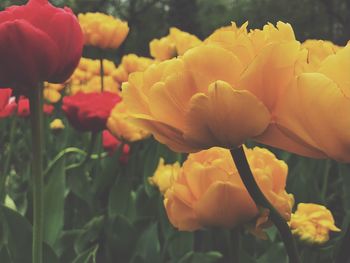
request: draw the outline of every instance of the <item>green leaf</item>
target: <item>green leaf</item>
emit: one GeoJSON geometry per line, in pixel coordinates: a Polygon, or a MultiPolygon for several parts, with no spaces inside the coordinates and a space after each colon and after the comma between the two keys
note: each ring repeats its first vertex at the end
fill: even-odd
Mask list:
{"type": "Polygon", "coordinates": [[[47,175],[49,178],[47,183],[44,188],[44,240],[52,246],[57,242],[59,236],[64,224],[64,211],[65,189],[65,162],[63,157],[59,162],[56,163],[54,167],[50,170],[50,174],[47,175]]]}
{"type": "Polygon", "coordinates": [[[100,246],[96,245],[92,247],[83,252],[74,259],[73,263],[96,263],[96,257],[97,251],[99,247],[100,246]]]}
{"type": "Polygon", "coordinates": [[[149,226],[142,234],[139,239],[135,248],[135,257],[138,256],[144,259],[145,262],[150,262],[155,263],[160,262],[160,245],[158,237],[158,233],[157,224],[155,223],[149,226]]]}
{"type": "MultiPolygon", "coordinates": [[[[0,206],[0,224],[3,230],[3,245],[1,249],[1,254],[11,259],[10,263],[17,263],[30,262],[32,255],[32,227],[30,223],[22,216],[18,213],[4,206],[0,206]],[[4,252],[4,248],[5,249],[7,253],[4,252]]],[[[51,247],[44,242],[43,249],[43,262],[58,263],[58,259],[51,247]]]]}
{"type": "Polygon", "coordinates": [[[139,236],[139,234],[134,227],[126,217],[119,215],[114,220],[110,219],[105,229],[106,243],[106,250],[111,262],[114,262],[116,257],[121,262],[128,262],[134,249],[135,244],[139,236]]]}
{"type": "Polygon", "coordinates": [[[182,232],[176,231],[168,241],[169,242],[168,249],[171,259],[179,259],[189,252],[193,249],[193,242],[194,240],[193,233],[189,232],[182,232]]]}
{"type": "Polygon", "coordinates": [[[96,217],[95,217],[86,224],[83,231],[78,237],[75,242],[74,247],[77,254],[80,254],[89,249],[98,242],[98,240],[102,232],[104,223],[105,221],[105,217],[103,216],[98,216],[96,217]]]}
{"type": "Polygon", "coordinates": [[[115,182],[115,183],[111,190],[109,195],[108,208],[108,213],[110,218],[114,218],[118,215],[125,215],[128,209],[129,203],[130,205],[131,193],[131,178],[126,175],[119,175],[115,182]]]}
{"type": "Polygon", "coordinates": [[[350,211],[350,190],[349,192],[350,186],[350,169],[349,165],[343,164],[338,164],[339,173],[342,179],[342,191],[344,206],[344,210],[349,213],[350,211]]]}
{"type": "Polygon", "coordinates": [[[257,263],[269,263],[273,262],[286,263],[288,262],[286,251],[282,243],[276,243],[271,246],[270,247],[263,255],[258,258],[257,263]]]}

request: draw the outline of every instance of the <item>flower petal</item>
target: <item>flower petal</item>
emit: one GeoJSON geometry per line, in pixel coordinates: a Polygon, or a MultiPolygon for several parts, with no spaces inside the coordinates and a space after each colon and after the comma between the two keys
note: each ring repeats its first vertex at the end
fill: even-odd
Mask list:
{"type": "Polygon", "coordinates": [[[247,91],[234,90],[228,83],[221,81],[217,81],[209,86],[209,91],[208,96],[202,93],[197,94],[193,96],[190,102],[189,111],[187,117],[187,128],[184,134],[185,140],[196,142],[208,148],[212,146],[219,146],[227,148],[231,148],[241,144],[247,139],[259,135],[264,131],[268,125],[270,120],[270,114],[266,108],[254,95],[247,91]]]}

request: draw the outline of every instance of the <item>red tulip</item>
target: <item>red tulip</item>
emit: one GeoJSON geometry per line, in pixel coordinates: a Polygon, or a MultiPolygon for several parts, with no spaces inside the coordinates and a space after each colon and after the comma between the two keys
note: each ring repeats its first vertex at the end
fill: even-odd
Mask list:
{"type": "Polygon", "coordinates": [[[30,114],[30,106],[29,99],[27,98],[20,98],[17,104],[17,115],[20,117],[28,117],[30,114]]]}
{"type": "Polygon", "coordinates": [[[34,87],[43,81],[47,81],[55,83],[61,83],[68,79],[77,65],[81,56],[83,44],[83,37],[81,29],[75,16],[69,8],[57,8],[53,6],[46,0],[29,0],[28,4],[21,6],[12,6],[1,12],[0,14],[0,86],[7,86],[18,87],[15,93],[26,93],[26,89],[34,87]]]}
{"type": "MultiPolygon", "coordinates": [[[[111,155],[114,153],[121,144],[121,141],[120,141],[115,137],[107,130],[104,130],[102,134],[102,140],[103,148],[111,155]]],[[[121,155],[119,159],[121,163],[127,163],[129,155],[130,149],[129,145],[124,143],[121,155]]]]}
{"type": "Polygon", "coordinates": [[[13,114],[16,108],[16,104],[14,101],[14,97],[13,100],[11,99],[12,89],[8,88],[3,88],[5,89],[0,89],[0,118],[5,118],[13,114]]]}
{"type": "MultiPolygon", "coordinates": [[[[30,102],[28,98],[22,97],[21,97],[18,102],[17,105],[14,103],[17,107],[17,115],[20,117],[28,117],[30,114],[30,102]]],[[[49,104],[44,104],[43,107],[43,112],[47,115],[51,115],[53,112],[54,108],[55,107],[49,104]]]]}
{"type": "Polygon", "coordinates": [[[52,114],[54,110],[54,106],[50,104],[44,104],[43,107],[43,112],[48,115],[52,115],[52,114]]]}
{"type": "Polygon", "coordinates": [[[71,125],[75,128],[80,131],[89,131],[96,132],[104,130],[106,127],[106,123],[112,109],[121,99],[117,94],[109,92],[104,92],[100,93],[78,93],[72,96],[65,96],[63,99],[63,103],[62,108],[66,115],[71,125]]]}

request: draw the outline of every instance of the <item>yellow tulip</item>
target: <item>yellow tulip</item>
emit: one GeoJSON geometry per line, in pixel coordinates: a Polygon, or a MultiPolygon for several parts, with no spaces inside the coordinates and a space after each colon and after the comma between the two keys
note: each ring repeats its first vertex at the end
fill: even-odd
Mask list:
{"type": "Polygon", "coordinates": [[[268,126],[273,123],[274,110],[281,94],[293,79],[296,62],[302,58],[305,53],[300,47],[300,43],[295,40],[292,29],[289,24],[278,23],[277,28],[270,25],[262,30],[249,33],[243,29],[234,28],[229,32],[227,28],[214,32],[213,38],[208,38],[203,45],[188,50],[183,56],[151,66],[142,73],[135,73],[130,75],[128,82],[123,85],[123,95],[133,117],[146,129],[153,133],[156,139],[165,144],[175,151],[184,152],[192,152],[216,146],[231,148],[241,144],[248,138],[256,138],[264,133],[268,126]],[[252,44],[248,39],[258,39],[259,43],[252,44]],[[237,52],[244,49],[246,52],[237,52]]]}
{"type": "Polygon", "coordinates": [[[150,52],[151,56],[160,61],[166,60],[177,56],[177,53],[175,43],[173,43],[169,37],[164,37],[160,39],[154,39],[150,42],[149,47],[150,45],[150,52]]]}
{"type": "Polygon", "coordinates": [[[112,134],[117,137],[124,140],[131,142],[141,140],[149,136],[149,132],[145,130],[141,127],[134,123],[131,117],[127,107],[123,100],[115,106],[111,112],[107,122],[107,127],[112,134]]]}
{"type": "Polygon", "coordinates": [[[51,103],[57,103],[61,98],[62,97],[60,91],[65,88],[65,85],[63,84],[57,84],[49,83],[45,83],[43,93],[45,100],[49,101],[51,103]]]}
{"type": "Polygon", "coordinates": [[[153,176],[149,178],[150,185],[151,184],[157,186],[160,192],[163,194],[172,186],[174,182],[177,178],[179,174],[180,168],[180,164],[177,162],[173,164],[164,164],[164,159],[160,158],[157,169],[156,170],[153,176]]]}
{"type": "Polygon", "coordinates": [[[112,73],[112,78],[113,76],[114,80],[121,84],[122,83],[127,81],[128,79],[128,75],[129,75],[125,68],[124,69],[123,65],[119,65],[112,73]]]}
{"type": "Polygon", "coordinates": [[[84,14],[79,14],[78,19],[84,35],[85,43],[87,45],[98,47],[103,49],[110,48],[118,48],[125,39],[129,31],[129,28],[127,23],[111,16],[101,13],[88,13],[84,14]]]}
{"type": "Polygon", "coordinates": [[[144,57],[140,57],[134,54],[129,54],[122,57],[121,65],[122,65],[128,74],[139,71],[143,71],[150,65],[155,62],[152,59],[144,57]]]}
{"type": "Polygon", "coordinates": [[[163,61],[168,59],[173,58],[179,55],[183,55],[186,51],[192,48],[201,44],[202,42],[195,36],[186,32],[180,30],[174,27],[171,27],[168,35],[160,39],[155,39],[150,42],[150,50],[151,56],[155,58],[156,60],[163,61]]]}
{"type": "MultiPolygon", "coordinates": [[[[216,147],[193,154],[190,154],[184,163],[177,178],[166,192],[164,202],[169,220],[174,226],[180,230],[192,231],[201,228],[211,226],[219,226],[228,228],[232,228],[242,224],[256,225],[256,228],[260,229],[269,224],[266,213],[260,213],[254,202],[249,195],[243,183],[233,162],[229,151],[222,148],[216,147]]],[[[285,219],[289,221],[294,196],[286,194],[285,190],[287,171],[287,166],[284,162],[277,159],[272,153],[265,149],[256,147],[253,149],[245,149],[254,176],[258,184],[267,198],[278,210],[285,219]]]]}
{"type": "Polygon", "coordinates": [[[334,231],[338,232],[341,230],[335,226],[334,218],[329,210],[325,206],[309,203],[299,203],[296,212],[292,214],[291,219],[289,224],[292,230],[292,233],[300,237],[300,239],[309,243],[323,244],[329,240],[329,232],[334,231]]]}

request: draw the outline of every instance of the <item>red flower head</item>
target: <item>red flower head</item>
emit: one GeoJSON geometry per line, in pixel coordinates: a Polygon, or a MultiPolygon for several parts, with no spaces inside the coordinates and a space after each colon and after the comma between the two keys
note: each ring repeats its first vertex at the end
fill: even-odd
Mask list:
{"type": "Polygon", "coordinates": [[[16,104],[13,99],[13,101],[11,101],[11,99],[12,89],[8,88],[3,88],[5,89],[0,89],[0,118],[5,118],[13,114],[16,108],[16,104]]]}
{"type": "MultiPolygon", "coordinates": [[[[111,134],[108,130],[104,130],[102,134],[102,138],[103,148],[111,155],[115,152],[121,143],[118,139],[111,134]]],[[[123,163],[126,164],[128,160],[130,150],[130,146],[128,144],[124,144],[123,146],[122,153],[119,160],[123,163]]]]}
{"type": "Polygon", "coordinates": [[[28,117],[30,114],[30,106],[29,99],[27,98],[20,98],[17,104],[17,115],[20,117],[28,117]]]}
{"type": "Polygon", "coordinates": [[[117,94],[108,92],[96,93],[78,93],[72,96],[65,96],[63,99],[63,103],[62,108],[66,115],[71,125],[75,128],[80,131],[87,131],[96,132],[101,131],[106,128],[106,123],[112,109],[121,99],[117,94]]]}
{"type": "Polygon", "coordinates": [[[21,6],[12,6],[1,12],[0,13],[0,86],[9,86],[21,88],[15,93],[26,93],[26,89],[34,87],[40,82],[47,81],[54,83],[61,83],[68,79],[77,65],[81,56],[83,45],[83,37],[81,29],[75,16],[69,8],[57,8],[48,3],[48,0],[29,0],[28,4],[21,6]]]}
{"type": "Polygon", "coordinates": [[[48,115],[52,115],[52,114],[54,110],[54,106],[50,104],[44,104],[43,107],[43,112],[48,115]]]}
{"type": "MultiPolygon", "coordinates": [[[[22,97],[21,97],[18,102],[17,105],[17,115],[20,117],[28,117],[30,114],[30,102],[28,98],[22,97]]],[[[54,108],[55,107],[49,104],[44,104],[43,107],[43,112],[47,115],[51,115],[53,112],[54,108]]]]}

